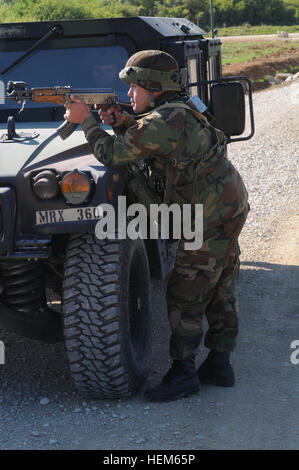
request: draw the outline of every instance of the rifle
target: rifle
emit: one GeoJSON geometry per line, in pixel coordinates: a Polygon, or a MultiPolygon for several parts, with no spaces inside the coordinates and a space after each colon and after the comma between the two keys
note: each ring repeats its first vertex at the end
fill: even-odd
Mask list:
{"type": "MultiPolygon", "coordinates": [[[[15,81],[9,81],[7,85],[7,94],[4,98],[12,99],[19,103],[23,103],[22,110],[26,101],[28,99],[34,102],[63,104],[72,102],[70,96],[74,95],[79,99],[90,105],[95,104],[101,107],[120,106],[131,106],[129,103],[119,102],[116,93],[109,89],[73,89],[69,86],[39,87],[29,89],[25,82],[15,81]]],[[[72,134],[79,124],[77,124],[66,121],[56,130],[60,137],[64,140],[72,134]]]]}

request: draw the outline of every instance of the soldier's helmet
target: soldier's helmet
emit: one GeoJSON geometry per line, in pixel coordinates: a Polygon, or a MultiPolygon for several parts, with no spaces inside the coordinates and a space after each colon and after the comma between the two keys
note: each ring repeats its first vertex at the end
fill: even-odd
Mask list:
{"type": "Polygon", "coordinates": [[[165,52],[157,50],[144,50],[136,53],[130,57],[124,69],[119,74],[120,79],[129,84],[133,83],[152,92],[157,91],[181,91],[180,76],[179,67],[175,59],[169,54],[165,52]]]}

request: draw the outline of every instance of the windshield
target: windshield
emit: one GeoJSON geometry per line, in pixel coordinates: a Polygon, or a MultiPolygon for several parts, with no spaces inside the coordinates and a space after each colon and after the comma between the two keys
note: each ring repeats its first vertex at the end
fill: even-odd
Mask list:
{"type": "MultiPolygon", "coordinates": [[[[129,101],[127,96],[128,86],[118,78],[119,71],[123,68],[128,58],[127,50],[121,46],[100,46],[102,47],[73,48],[38,50],[35,51],[3,76],[0,73],[0,90],[3,91],[3,83],[6,91],[6,85],[9,80],[26,82],[29,88],[36,87],[57,86],[68,85],[74,88],[110,88],[116,92],[120,101],[129,101]]],[[[25,51],[19,51],[15,52],[2,52],[0,55],[0,70],[4,70],[8,66],[21,55],[25,51]]],[[[10,100],[5,100],[5,108],[19,108],[20,104],[10,100]]],[[[57,105],[39,104],[28,101],[26,107],[58,106],[57,105]]]]}

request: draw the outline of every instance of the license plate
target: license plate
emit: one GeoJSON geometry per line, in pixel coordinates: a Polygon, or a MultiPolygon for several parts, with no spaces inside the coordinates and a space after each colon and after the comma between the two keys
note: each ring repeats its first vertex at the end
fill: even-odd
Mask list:
{"type": "Polygon", "coordinates": [[[75,208],[61,209],[41,211],[36,211],[36,225],[48,224],[55,223],[60,223],[74,221],[83,221],[94,220],[99,219],[103,217],[103,209],[100,207],[87,207],[83,208],[75,208]]]}

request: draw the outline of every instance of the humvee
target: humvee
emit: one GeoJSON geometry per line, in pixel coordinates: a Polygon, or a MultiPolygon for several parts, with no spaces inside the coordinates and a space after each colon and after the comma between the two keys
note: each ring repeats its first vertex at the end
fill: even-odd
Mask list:
{"type": "Polygon", "coordinates": [[[3,98],[8,82],[20,81],[36,87],[67,85],[73,88],[113,88],[120,101],[126,102],[128,88],[117,75],[133,52],[146,49],[159,49],[174,55],[179,65],[185,92],[200,98],[202,109],[215,126],[224,131],[229,142],[250,138],[254,132],[250,83],[243,77],[222,78],[221,55],[221,41],[214,37],[209,39],[200,27],[183,18],[131,17],[107,19],[0,24],[0,97],[0,309],[0,329],[41,341],[52,342],[64,341],[72,377],[78,393],[99,398],[128,397],[139,389],[148,375],[150,366],[151,312],[150,277],[165,279],[173,267],[177,244],[166,240],[98,239],[95,235],[95,227],[99,219],[98,207],[102,204],[111,204],[116,207],[118,196],[126,194],[126,182],[120,170],[105,167],[94,158],[80,128],[63,141],[56,132],[63,119],[64,107],[49,103],[26,102],[25,106],[3,98]],[[79,174],[86,183],[86,193],[76,193],[76,185],[71,196],[65,189],[64,181],[79,174]],[[243,138],[245,122],[245,88],[249,93],[251,133],[243,138]]]}

